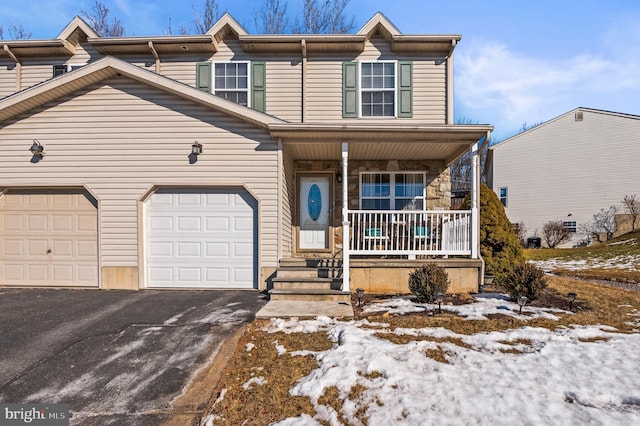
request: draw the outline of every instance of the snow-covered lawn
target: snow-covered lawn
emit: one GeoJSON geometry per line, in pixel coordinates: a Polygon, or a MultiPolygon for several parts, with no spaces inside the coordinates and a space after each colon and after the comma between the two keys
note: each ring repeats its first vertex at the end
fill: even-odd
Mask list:
{"type": "Polygon", "coordinates": [[[588,259],[572,260],[568,260],[560,258],[554,258],[546,260],[530,261],[535,265],[548,272],[558,268],[570,270],[599,269],[621,269],[634,271],[640,271],[640,254],[634,254],[632,255],[622,255],[608,258],[600,257],[593,257],[588,259]]]}
{"type": "MultiPolygon", "coordinates": [[[[365,319],[344,321],[321,317],[312,320],[274,319],[264,329],[269,332],[302,333],[325,331],[333,343],[333,348],[322,352],[289,351],[274,339],[279,356],[293,357],[311,354],[320,366],[289,389],[292,395],[309,397],[317,413],[314,417],[304,415],[280,421],[278,425],[319,425],[324,421],[332,425],[347,424],[361,425],[359,418],[365,418],[368,425],[509,425],[514,424],[537,425],[623,425],[640,424],[640,312],[624,304],[620,309],[626,309],[635,334],[622,334],[605,325],[561,327],[555,330],[527,326],[500,332],[457,334],[443,327],[391,329],[385,322],[374,323],[365,319]],[[331,386],[337,388],[344,403],[339,413],[318,401],[331,386]],[[396,344],[378,335],[384,332],[413,337],[405,344],[396,344]],[[427,350],[443,350],[448,364],[426,357],[427,350]],[[355,398],[353,389],[361,389],[355,398]]],[[[442,307],[453,313],[478,321],[493,313],[502,313],[522,319],[537,317],[554,318],[572,313],[557,310],[527,307],[519,314],[517,305],[500,296],[478,297],[475,304],[442,307]]],[[[432,305],[418,305],[405,298],[395,298],[366,306],[367,310],[406,313],[437,309],[432,305]]],[[[260,366],[256,366],[255,374],[245,386],[269,386],[260,376],[260,366]]],[[[215,418],[211,417],[202,424],[215,424],[215,418]]]]}

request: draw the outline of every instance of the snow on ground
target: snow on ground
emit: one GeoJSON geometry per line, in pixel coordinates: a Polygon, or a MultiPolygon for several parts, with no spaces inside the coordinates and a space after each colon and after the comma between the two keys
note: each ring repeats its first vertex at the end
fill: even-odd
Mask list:
{"type": "MultiPolygon", "coordinates": [[[[393,333],[423,337],[405,344],[396,344],[375,335],[381,332],[391,332],[386,323],[373,323],[366,320],[338,321],[324,316],[311,320],[273,319],[265,329],[270,332],[304,332],[325,331],[334,343],[330,350],[318,352],[282,352],[282,356],[314,355],[320,366],[297,382],[290,391],[293,395],[308,396],[317,411],[316,417],[302,416],[284,420],[277,425],[319,425],[321,421],[334,425],[342,424],[333,408],[318,403],[326,388],[336,386],[345,402],[339,415],[359,426],[356,413],[363,411],[369,425],[419,425],[430,424],[453,425],[505,425],[509,424],[546,425],[586,424],[595,425],[621,425],[640,424],[640,353],[640,334],[620,334],[610,327],[596,326],[561,327],[553,331],[545,328],[525,327],[499,332],[460,335],[444,328],[394,329],[393,333]],[[443,349],[449,364],[439,362],[425,355],[427,350],[443,349]],[[363,390],[357,398],[350,398],[351,389],[358,384],[363,390]],[[463,342],[463,347],[450,342],[451,338],[463,342]],[[439,338],[438,342],[424,339],[439,338]]],[[[553,317],[552,310],[526,307],[519,316],[517,305],[501,297],[482,297],[475,304],[443,308],[476,320],[497,312],[522,318],[537,315],[553,317]]],[[[369,311],[412,312],[437,308],[433,305],[416,305],[401,297],[368,307],[369,311]]],[[[640,325],[640,315],[632,307],[620,308],[629,310],[630,320],[640,325]]]]}
{"type": "Polygon", "coordinates": [[[544,270],[549,272],[557,268],[561,268],[569,270],[598,269],[615,269],[640,270],[640,255],[637,254],[633,255],[622,255],[609,258],[595,257],[584,260],[566,260],[559,258],[554,258],[546,260],[529,261],[544,270]]]}

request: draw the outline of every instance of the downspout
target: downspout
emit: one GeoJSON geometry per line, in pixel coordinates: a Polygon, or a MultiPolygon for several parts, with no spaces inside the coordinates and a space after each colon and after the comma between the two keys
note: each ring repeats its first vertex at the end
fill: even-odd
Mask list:
{"type": "MultiPolygon", "coordinates": [[[[478,234],[477,249],[478,257],[481,262],[481,267],[479,281],[480,285],[480,289],[482,289],[484,285],[485,266],[485,262],[482,257],[480,248],[481,244],[479,240],[479,236],[478,234]]],[[[480,173],[478,173],[476,184],[478,191],[478,215],[477,219],[478,233],[480,228],[480,188],[480,173]]],[[[491,131],[487,131],[484,142],[480,143],[479,153],[480,153],[484,150],[484,146],[490,143],[491,131]]],[[[480,162],[481,156],[477,155],[477,165],[479,171],[480,169],[480,162]]]]}
{"type": "Polygon", "coordinates": [[[453,100],[454,98],[453,75],[454,68],[453,61],[453,51],[457,43],[456,40],[452,40],[452,44],[451,49],[447,57],[446,61],[447,71],[446,69],[447,77],[447,109],[446,113],[447,115],[446,120],[447,124],[454,124],[454,104],[453,100]]]}
{"type": "Polygon", "coordinates": [[[148,46],[152,54],[155,59],[155,72],[160,75],[160,59],[157,51],[154,46],[152,41],[148,41],[148,46]]]}
{"type": "Polygon", "coordinates": [[[10,49],[8,45],[4,44],[3,48],[4,50],[8,55],[16,64],[16,91],[20,91],[21,90],[22,70],[22,65],[18,58],[15,55],[10,49]]]}
{"type": "Polygon", "coordinates": [[[302,96],[301,103],[302,101],[301,110],[301,122],[304,123],[306,115],[306,83],[307,77],[306,79],[307,69],[307,51],[306,40],[302,38],[301,42],[302,64],[302,96]]]}

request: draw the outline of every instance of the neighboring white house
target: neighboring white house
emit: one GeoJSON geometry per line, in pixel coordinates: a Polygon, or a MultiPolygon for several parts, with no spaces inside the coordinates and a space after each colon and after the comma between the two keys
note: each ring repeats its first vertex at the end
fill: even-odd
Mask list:
{"type": "Polygon", "coordinates": [[[594,214],[615,204],[619,205],[625,195],[640,194],[640,116],[580,107],[506,140],[490,148],[486,168],[488,185],[494,190],[505,206],[506,213],[512,223],[524,223],[528,231],[525,237],[542,236],[543,225],[550,221],[563,221],[570,230],[574,231],[572,239],[562,246],[573,246],[585,238],[579,233],[581,225],[592,221],[594,214]]]}

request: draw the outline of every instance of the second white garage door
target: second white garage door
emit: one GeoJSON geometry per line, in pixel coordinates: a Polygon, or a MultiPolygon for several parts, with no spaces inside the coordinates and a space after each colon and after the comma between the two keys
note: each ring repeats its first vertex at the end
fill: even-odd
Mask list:
{"type": "Polygon", "coordinates": [[[257,202],[246,191],[239,189],[162,189],[152,195],[146,203],[145,233],[147,260],[147,286],[153,288],[223,288],[246,289],[257,288],[257,202]]]}

